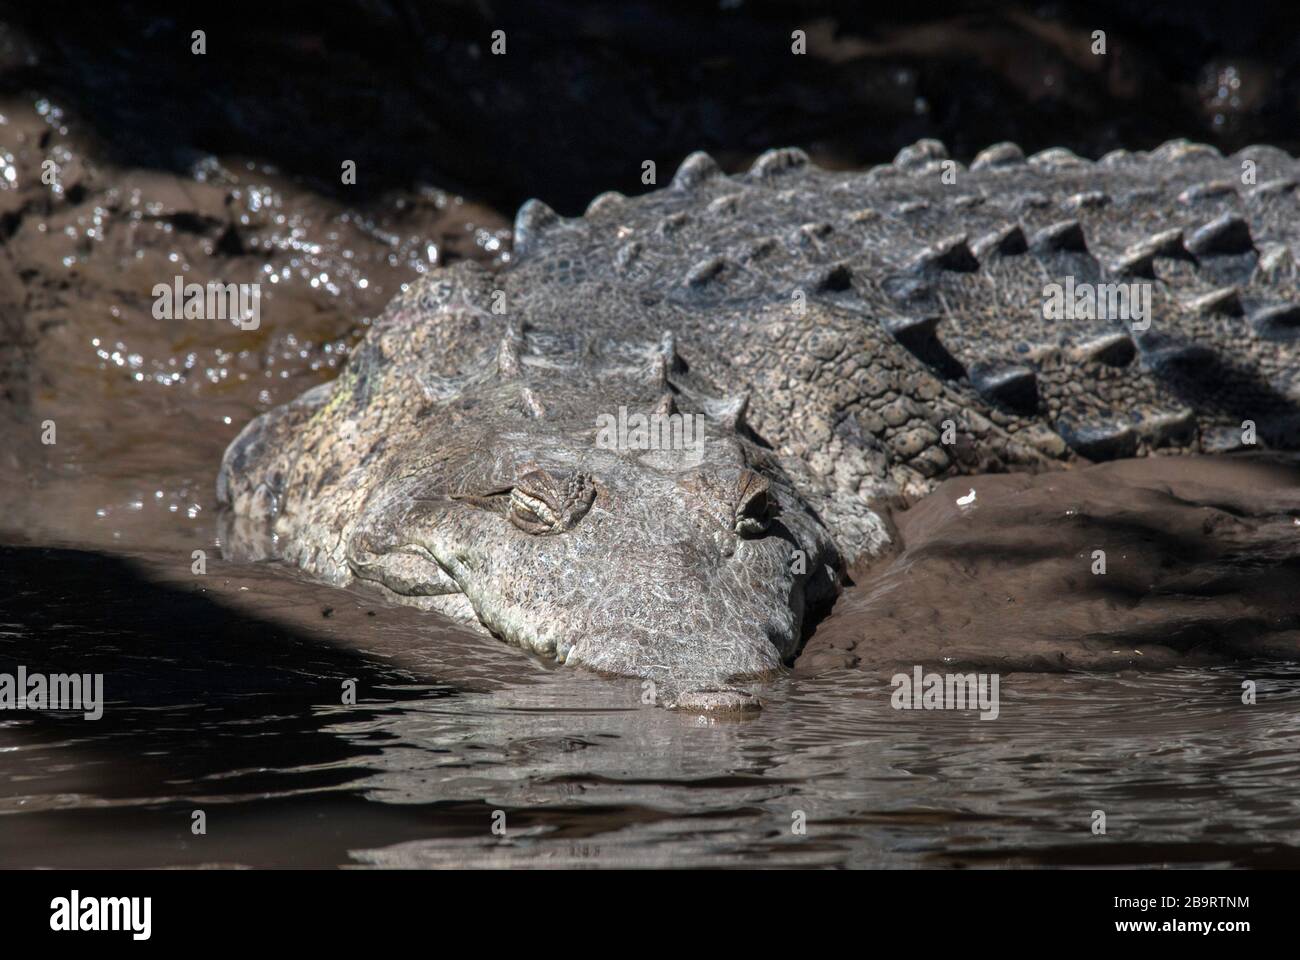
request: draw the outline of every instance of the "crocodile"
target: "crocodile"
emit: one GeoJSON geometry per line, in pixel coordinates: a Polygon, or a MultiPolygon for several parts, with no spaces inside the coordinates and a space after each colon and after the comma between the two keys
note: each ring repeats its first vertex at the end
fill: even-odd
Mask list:
{"type": "Polygon", "coordinates": [[[1068,468],[1077,463],[1153,454],[1225,452],[1248,445],[1294,448],[1300,435],[1300,294],[1297,290],[1297,162],[1281,150],[1257,145],[1227,158],[1214,148],[1179,139],[1147,152],[1114,151],[1094,162],[1059,148],[1028,156],[1013,143],[995,144],[962,165],[936,140],[922,140],[866,172],[820,169],[797,147],[766,151],[742,174],[727,174],[704,152],[687,157],[666,187],[636,197],[604,192],[579,217],[565,218],[532,199],[515,216],[513,253],[499,269],[462,261],[403,289],[365,334],[340,377],[252,420],[228,447],[217,480],[229,556],[279,558],[333,584],[367,583],[394,599],[453,616],[544,657],[663,685],[668,705],[746,709],[756,682],[777,675],[859,565],[891,549],[889,508],[913,501],[953,474],[1068,468]],[[1044,306],[1058,290],[1126,290],[1147,307],[1140,318],[1114,316],[1103,294],[1054,314],[1044,306]]]}

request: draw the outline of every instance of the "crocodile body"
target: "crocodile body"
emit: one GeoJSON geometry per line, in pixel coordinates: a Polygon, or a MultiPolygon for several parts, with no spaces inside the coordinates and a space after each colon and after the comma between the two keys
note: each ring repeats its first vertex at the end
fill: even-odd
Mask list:
{"type": "Polygon", "coordinates": [[[1061,467],[1079,459],[1232,449],[1254,434],[1261,445],[1295,446],[1300,428],[1300,293],[1297,286],[1296,160],[1263,146],[1232,156],[1179,140],[1149,153],[1116,152],[1094,163],[1056,149],[1026,159],[1012,143],[989,147],[968,168],[948,161],[941,143],[922,141],[870,172],[820,171],[797,149],[768,151],[743,175],[727,176],[703,153],[687,158],[669,186],[637,199],[604,193],[572,221],[531,200],[516,216],[514,260],[498,273],[466,262],[435,273],[397,297],[364,338],[341,378],[253,421],[227,450],[217,492],[233,518],[227,547],[243,555],[276,555],[336,584],[367,579],[403,600],[474,621],[507,640],[575,664],[661,680],[680,690],[706,690],[778,670],[855,562],[884,550],[891,536],[879,505],[919,496],[950,474],[1061,467]],[[703,415],[703,449],[610,449],[598,441],[600,417],[621,411],[703,415]],[[1122,283],[1151,295],[1145,326],[1113,319],[1045,319],[1046,290],[1067,280],[1076,285],[1122,283]]]}

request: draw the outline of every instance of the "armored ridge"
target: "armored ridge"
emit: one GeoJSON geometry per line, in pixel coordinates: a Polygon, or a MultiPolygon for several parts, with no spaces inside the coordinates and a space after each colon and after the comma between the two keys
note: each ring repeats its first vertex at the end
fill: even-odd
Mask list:
{"type": "Polygon", "coordinates": [[[249,556],[273,552],[334,583],[368,579],[403,600],[461,617],[529,649],[615,673],[646,676],[687,692],[773,672],[834,593],[845,565],[889,543],[879,503],[918,496],[949,474],[1045,467],[1159,451],[1225,450],[1250,440],[1292,447],[1300,434],[1296,355],[1300,308],[1292,246],[1297,163],[1282,152],[1259,146],[1227,159],[1208,147],[1176,141],[1148,154],[1115,153],[1093,163],[1056,149],[1027,159],[1010,143],[988,148],[966,170],[925,140],[865,174],[816,170],[798,149],[769,151],[744,176],[725,176],[705,154],[688,157],[667,188],[636,199],[606,193],[572,221],[531,200],[516,217],[514,262],[498,274],[466,262],[435,273],[397,298],[365,337],[341,378],[253,421],[227,451],[218,496],[232,508],[231,549],[249,556]],[[704,417],[699,450],[600,444],[600,420],[620,414],[704,417]],[[1110,285],[1143,316],[1114,318],[1103,294],[1048,319],[1051,291],[1104,291],[1110,285]]]}
{"type": "MultiPolygon", "coordinates": [[[[600,304],[622,283],[641,294],[639,310],[612,303],[628,331],[645,332],[641,324],[672,325],[686,344],[699,335],[739,358],[740,377],[785,366],[787,390],[798,390],[805,369],[850,379],[813,313],[789,321],[805,333],[799,344],[785,344],[783,364],[748,357],[740,330],[755,301],[790,304],[796,290],[854,319],[871,319],[942,378],[972,389],[976,408],[1050,457],[1063,456],[1062,446],[1098,460],[1169,446],[1218,450],[1240,441],[1241,421],[1249,418],[1277,446],[1295,441],[1300,308],[1293,257],[1296,162],[1280,151],[1258,146],[1226,160],[1210,147],[1175,141],[1149,154],[1112,153],[1095,164],[1056,149],[1025,160],[1011,143],[984,150],[967,170],[947,161],[942,144],[924,141],[901,152],[894,164],[862,174],[816,171],[797,150],[772,151],[742,177],[725,178],[703,154],[687,158],[670,189],[634,200],[602,195],[581,220],[561,223],[537,204],[521,209],[515,228],[523,243],[522,263],[512,273],[512,302],[537,323],[560,324],[546,277],[592,298],[592,312],[614,325],[600,304]],[[1152,299],[1148,330],[1106,319],[1047,320],[1042,314],[1047,285],[1070,278],[1078,284],[1146,283],[1152,299]]],[[[770,378],[754,392],[754,419],[772,429],[796,404],[768,409],[770,378]]],[[[946,467],[943,451],[930,448],[900,459],[924,478],[946,467]]],[[[904,426],[867,418],[862,432],[885,440],[904,426]]]]}

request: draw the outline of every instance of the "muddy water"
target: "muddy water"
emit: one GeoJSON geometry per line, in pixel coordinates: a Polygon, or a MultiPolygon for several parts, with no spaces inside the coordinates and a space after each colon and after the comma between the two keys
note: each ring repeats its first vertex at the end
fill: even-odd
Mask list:
{"type": "Polygon", "coordinates": [[[0,105],[0,194],[6,243],[0,252],[4,363],[0,473],[0,670],[104,672],[107,707],[100,721],[44,711],[0,714],[0,866],[820,865],[1300,865],[1300,672],[1288,663],[1296,628],[1294,464],[1264,459],[1117,465],[1069,476],[985,478],[947,485],[897,519],[901,552],[860,575],[789,676],[768,686],[756,719],[707,720],[642,704],[640,685],[557,668],[427,614],[308,582],[279,567],[221,561],[211,483],[222,448],[249,417],[334,374],[366,322],[399,286],[449,258],[509,256],[500,216],[431,187],[355,209],[325,201],[273,170],[232,157],[201,157],[187,176],[109,166],[56,103],[17,101],[0,105]],[[999,714],[892,709],[892,672],[906,665],[960,664],[1000,672],[999,714]],[[258,280],[267,292],[257,332],[207,320],[155,320],[151,288],[179,273],[196,282],[258,280]],[[59,190],[39,183],[39,160],[53,149],[63,160],[59,190]],[[1105,581],[1088,570],[1094,548],[1109,551],[1105,581]],[[1092,835],[1093,810],[1107,812],[1107,835],[1092,835]],[[46,420],[56,425],[57,443],[39,443],[46,420]],[[206,573],[193,572],[193,550],[206,551],[206,573]],[[191,832],[197,810],[206,816],[206,834],[191,832]]]}
{"type": "Polygon", "coordinates": [[[451,628],[417,611],[378,606],[368,597],[298,582],[274,569],[213,567],[200,587],[176,574],[168,556],[100,559],[77,551],[9,551],[0,556],[5,583],[24,595],[6,606],[6,652],[32,667],[106,670],[110,704],[99,722],[49,714],[6,719],[0,727],[0,863],[48,865],[367,865],[413,867],[464,865],[717,865],[894,866],[1134,864],[1292,866],[1299,862],[1300,674],[1279,662],[1100,673],[1003,675],[998,719],[981,722],[974,714],[893,710],[885,678],[847,669],[772,684],[757,719],[706,722],[639,703],[639,686],[543,665],[501,644],[451,628]],[[357,704],[339,704],[342,679],[357,681],[357,704]],[[1257,684],[1257,704],[1240,703],[1243,675],[1257,684]],[[1094,810],[1108,814],[1106,837],[1089,833],[1094,810]],[[195,810],[207,815],[207,835],[189,833],[195,810]],[[497,810],[505,815],[506,836],[490,833],[497,810]]]}
{"type": "Polygon", "coordinates": [[[334,375],[366,325],[399,289],[439,265],[470,257],[489,263],[508,259],[509,229],[500,215],[430,185],[353,209],[306,190],[268,165],[240,158],[196,154],[186,175],[119,167],[101,158],[104,148],[55,102],[43,98],[0,100],[0,362],[0,423],[13,438],[0,452],[0,502],[11,525],[81,542],[183,546],[194,538],[194,520],[211,507],[212,463],[247,419],[334,375]],[[179,276],[184,284],[258,284],[261,296],[256,330],[218,319],[156,317],[155,285],[173,286],[179,276]],[[46,421],[54,423],[56,444],[40,443],[46,421]],[[56,163],[51,184],[42,179],[48,158],[56,163]]]}

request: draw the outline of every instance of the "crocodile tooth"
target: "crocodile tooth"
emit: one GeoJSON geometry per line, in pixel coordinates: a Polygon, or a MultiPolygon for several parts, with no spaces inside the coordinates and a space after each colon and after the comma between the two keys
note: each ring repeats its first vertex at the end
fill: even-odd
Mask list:
{"type": "Polygon", "coordinates": [[[1257,335],[1263,339],[1285,341],[1300,339],[1300,304],[1279,304],[1260,309],[1251,315],[1250,322],[1257,335]]]}
{"type": "Polygon", "coordinates": [[[1082,227],[1078,221],[1072,219],[1058,222],[1038,230],[1034,235],[1030,245],[1036,252],[1087,252],[1087,245],[1082,227]]]}
{"type": "Polygon", "coordinates": [[[677,408],[674,395],[670,392],[665,392],[659,397],[654,406],[652,412],[665,415],[671,415],[677,412],[677,408]]]}
{"type": "Polygon", "coordinates": [[[1017,165],[1025,162],[1025,157],[1021,148],[1013,142],[1001,142],[990,146],[980,152],[974,159],[970,168],[973,171],[1017,165]]]}
{"type": "Polygon", "coordinates": [[[687,189],[695,187],[708,180],[722,175],[723,171],[710,155],[702,151],[697,151],[692,153],[684,159],[673,177],[672,186],[678,189],[687,189]]]}
{"type": "Polygon", "coordinates": [[[1130,363],[1136,355],[1137,348],[1130,335],[1121,331],[1102,335],[1074,346],[1071,350],[1071,357],[1078,362],[1096,362],[1114,366],[1124,366],[1130,363]]]}
{"type": "Polygon", "coordinates": [[[1062,419],[1056,423],[1056,431],[1071,449],[1080,455],[1094,461],[1101,461],[1131,457],[1137,452],[1138,434],[1131,426],[1113,422],[1077,424],[1062,419]]]}
{"type": "Polygon", "coordinates": [[[976,364],[969,369],[970,380],[976,389],[985,399],[1018,411],[1029,412],[1036,411],[1038,404],[1037,376],[1034,370],[1023,366],[1003,366],[992,364],[976,364]]]}
{"type": "Polygon", "coordinates": [[[914,257],[909,266],[911,270],[939,269],[963,272],[970,272],[978,269],[979,263],[968,246],[966,233],[946,237],[927,247],[914,257]]]}
{"type": "Polygon", "coordinates": [[[560,217],[554,210],[542,201],[537,199],[529,199],[519,209],[514,220],[514,250],[518,253],[527,253],[535,249],[544,231],[559,223],[560,217]]]}
{"type": "Polygon", "coordinates": [[[1196,256],[1217,255],[1228,255],[1245,253],[1253,250],[1253,243],[1249,226],[1243,218],[1234,214],[1226,213],[1195,230],[1185,246],[1196,256]]]}
{"type": "Polygon", "coordinates": [[[946,147],[941,141],[934,139],[922,139],[901,149],[894,159],[893,164],[896,168],[905,170],[910,169],[922,168],[933,162],[948,159],[949,155],[946,147]]]}
{"type": "Polygon", "coordinates": [[[1028,245],[1022,228],[1016,224],[1010,224],[988,234],[976,241],[972,248],[973,255],[980,259],[990,254],[1009,255],[1021,254],[1027,251],[1028,245]]]}
{"type": "Polygon", "coordinates": [[[805,151],[798,148],[788,147],[767,150],[756,159],[750,168],[749,173],[756,178],[765,179],[805,167],[811,162],[805,151]]]}

